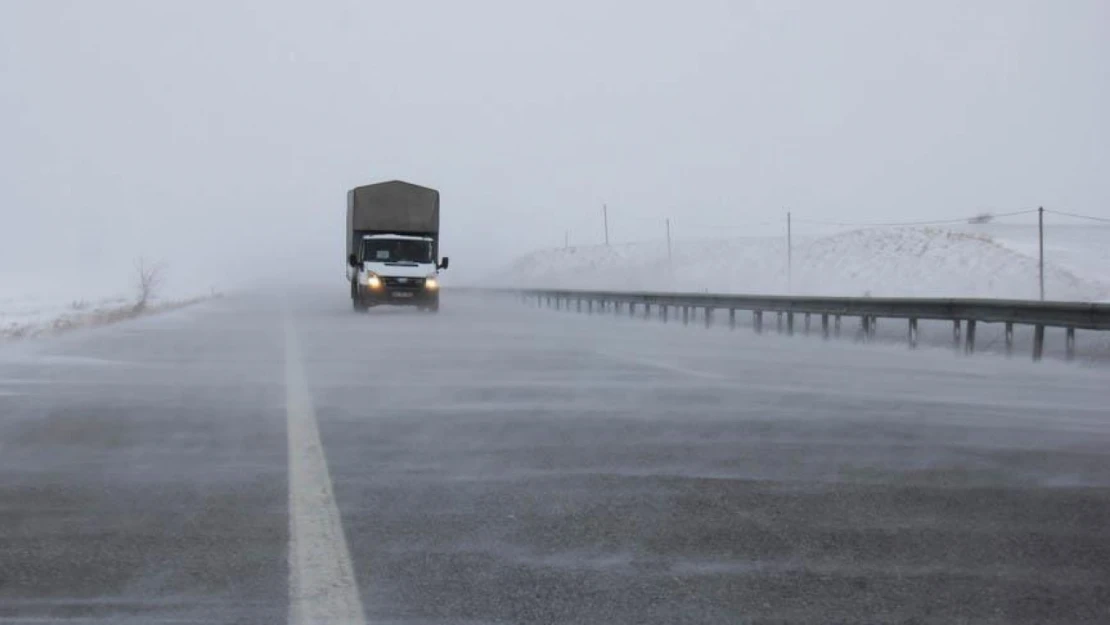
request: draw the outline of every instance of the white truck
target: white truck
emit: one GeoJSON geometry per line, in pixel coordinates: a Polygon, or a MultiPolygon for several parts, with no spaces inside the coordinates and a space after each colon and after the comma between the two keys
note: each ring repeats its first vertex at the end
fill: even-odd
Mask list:
{"type": "Polygon", "coordinates": [[[447,269],[450,260],[446,257],[439,261],[439,192],[433,189],[395,180],[353,188],[348,192],[347,235],[347,271],[353,307],[356,312],[364,312],[373,306],[384,304],[414,306],[434,312],[439,310],[439,271],[447,269]]]}

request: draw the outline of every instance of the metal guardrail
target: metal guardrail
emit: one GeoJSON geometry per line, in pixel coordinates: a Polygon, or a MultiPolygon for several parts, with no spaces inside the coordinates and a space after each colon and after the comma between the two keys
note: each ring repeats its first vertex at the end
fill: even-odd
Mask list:
{"type": "Polygon", "coordinates": [[[763,313],[777,314],[778,328],[782,332],[784,315],[788,334],[794,332],[795,315],[802,314],[808,333],[812,315],[820,315],[823,336],[829,337],[832,320],[832,332],[839,335],[842,317],[859,317],[865,338],[874,338],[876,318],[908,319],[907,334],[910,347],[916,347],[918,320],[944,320],[953,322],[953,336],[958,345],[961,339],[961,323],[966,324],[965,350],[970,354],[975,348],[976,323],[1004,323],[1007,354],[1013,352],[1013,326],[1017,324],[1034,326],[1033,358],[1038,361],[1043,355],[1045,327],[1066,328],[1066,352],[1068,359],[1075,358],[1075,329],[1110,330],[1110,304],[986,299],[965,299],[781,296],[644,292],[544,289],[516,289],[511,292],[557,308],[569,308],[573,301],[579,311],[593,312],[596,305],[599,312],[612,307],[618,313],[625,305],[633,316],[640,305],[647,316],[655,306],[663,321],[667,321],[671,307],[682,311],[683,322],[688,324],[691,309],[703,309],[706,325],[712,324],[714,310],[729,310],[729,326],[736,327],[736,311],[752,312],[752,327],[759,333],[763,328],[763,313]]]}

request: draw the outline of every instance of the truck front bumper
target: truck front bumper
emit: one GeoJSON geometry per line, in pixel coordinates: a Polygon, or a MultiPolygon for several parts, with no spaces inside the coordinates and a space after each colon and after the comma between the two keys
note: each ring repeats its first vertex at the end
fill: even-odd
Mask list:
{"type": "Polygon", "coordinates": [[[372,289],[364,285],[360,285],[358,291],[361,302],[368,306],[385,305],[418,306],[432,306],[438,304],[439,289],[415,288],[402,288],[390,286],[384,286],[372,289]]]}

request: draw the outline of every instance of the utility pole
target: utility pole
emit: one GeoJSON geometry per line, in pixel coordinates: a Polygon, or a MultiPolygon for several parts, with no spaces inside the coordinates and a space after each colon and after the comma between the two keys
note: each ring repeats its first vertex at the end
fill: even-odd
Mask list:
{"type": "Polygon", "coordinates": [[[605,232],[605,245],[609,247],[609,233],[607,211],[607,205],[603,203],[604,234],[605,232]]]}
{"type": "Polygon", "coordinates": [[[787,241],[788,263],[788,293],[792,293],[792,221],[791,212],[787,210],[787,241]]]}
{"type": "Polygon", "coordinates": [[[671,223],[669,218],[666,218],[666,232],[667,240],[668,262],[669,265],[673,264],[672,244],[671,233],[671,223]]]}
{"type": "Polygon", "coordinates": [[[1044,219],[1043,221],[1044,210],[1043,206],[1038,208],[1039,234],[1039,282],[1040,300],[1044,301],[1045,297],[1044,284],[1044,219]]]}

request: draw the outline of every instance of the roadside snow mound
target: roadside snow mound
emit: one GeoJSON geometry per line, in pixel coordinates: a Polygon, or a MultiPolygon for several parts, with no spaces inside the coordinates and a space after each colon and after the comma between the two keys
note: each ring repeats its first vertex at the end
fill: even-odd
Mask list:
{"type": "Polygon", "coordinates": [[[8,275],[0,274],[0,341],[47,336],[77,329],[104,325],[143,315],[167,311],[217,296],[219,292],[212,288],[207,292],[197,288],[166,288],[150,300],[145,310],[136,310],[136,296],[127,294],[129,290],[126,285],[98,283],[92,281],[68,285],[56,276],[24,274],[8,275]]]}
{"type": "MultiPolygon", "coordinates": [[[[665,243],[647,243],[608,247],[596,246],[541,251],[524,256],[491,281],[499,285],[562,288],[729,292],[738,293],[785,293],[846,296],[937,297],[986,297],[1030,299],[1038,298],[1038,260],[984,235],[931,228],[899,228],[858,230],[819,238],[794,240],[792,281],[788,285],[786,244],[780,237],[677,242],[670,261],[665,243]]],[[[1079,275],[1048,261],[1045,268],[1046,297],[1053,300],[1098,301],[1110,298],[1110,285],[1099,276],[1079,275]]]]}

